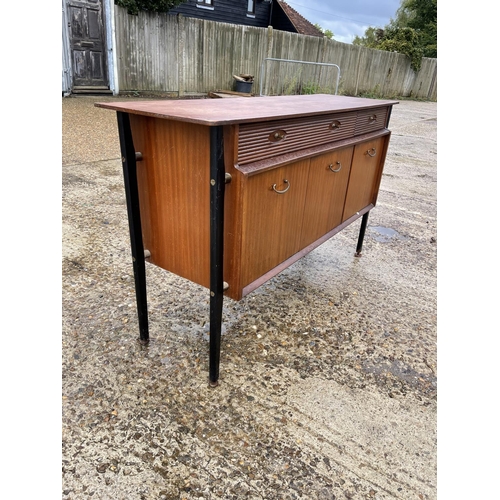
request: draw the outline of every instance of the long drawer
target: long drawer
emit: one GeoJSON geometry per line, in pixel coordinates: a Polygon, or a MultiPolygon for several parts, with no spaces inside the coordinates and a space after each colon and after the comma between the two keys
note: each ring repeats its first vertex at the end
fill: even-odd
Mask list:
{"type": "Polygon", "coordinates": [[[351,137],[354,135],[357,116],[356,112],[324,115],[275,121],[245,124],[240,125],[238,141],[238,163],[241,165],[286,153],[351,137]]]}

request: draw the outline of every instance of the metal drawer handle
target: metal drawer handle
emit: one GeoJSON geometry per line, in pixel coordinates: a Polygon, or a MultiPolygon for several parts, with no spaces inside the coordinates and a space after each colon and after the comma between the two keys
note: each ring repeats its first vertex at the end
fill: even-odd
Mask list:
{"type": "Polygon", "coordinates": [[[372,122],[376,121],[377,117],[377,115],[375,114],[373,114],[368,117],[370,122],[372,122]]]}
{"type": "Polygon", "coordinates": [[[271,142],[277,142],[283,140],[286,136],[286,131],[281,129],[273,132],[269,135],[268,140],[271,142]]]}
{"type": "Polygon", "coordinates": [[[334,120],[329,126],[330,129],[332,130],[339,129],[341,126],[341,122],[337,120],[334,120]]]}
{"type": "Polygon", "coordinates": [[[376,149],[374,148],[369,149],[371,150],[367,150],[366,155],[367,153],[370,157],[374,157],[376,154],[376,149]]]}
{"type": "Polygon", "coordinates": [[[330,164],[328,168],[329,168],[329,170],[335,173],[340,171],[342,167],[341,163],[338,161],[337,160],[336,165],[340,166],[336,169],[333,169],[333,164],[330,164]]]}
{"type": "Polygon", "coordinates": [[[277,190],[276,188],[277,184],[273,184],[272,188],[275,192],[279,194],[283,194],[287,192],[290,188],[290,184],[288,180],[284,179],[283,182],[288,185],[287,186],[284,190],[277,190]]]}

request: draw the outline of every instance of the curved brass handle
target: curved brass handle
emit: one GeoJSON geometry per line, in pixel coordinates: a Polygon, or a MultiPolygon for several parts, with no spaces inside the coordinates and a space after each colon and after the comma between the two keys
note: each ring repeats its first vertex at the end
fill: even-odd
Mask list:
{"type": "Polygon", "coordinates": [[[341,122],[337,120],[334,120],[329,126],[329,128],[333,130],[338,129],[341,127],[341,122]]]}
{"type": "Polygon", "coordinates": [[[375,148],[371,148],[371,150],[367,150],[366,155],[367,153],[370,157],[374,157],[376,154],[376,150],[375,148]],[[372,150],[373,154],[371,152],[372,150]]]}
{"type": "Polygon", "coordinates": [[[288,180],[284,179],[283,182],[288,185],[287,186],[284,190],[277,190],[276,188],[277,184],[273,184],[272,189],[278,194],[283,194],[287,192],[290,188],[290,184],[288,180]]]}
{"type": "Polygon", "coordinates": [[[375,114],[373,114],[368,117],[368,118],[370,122],[372,122],[376,121],[377,117],[377,115],[375,114]]]}
{"type": "Polygon", "coordinates": [[[331,164],[328,166],[329,170],[335,173],[340,171],[342,167],[341,163],[338,161],[337,160],[336,165],[340,165],[339,166],[337,169],[333,169],[333,164],[331,164]]]}

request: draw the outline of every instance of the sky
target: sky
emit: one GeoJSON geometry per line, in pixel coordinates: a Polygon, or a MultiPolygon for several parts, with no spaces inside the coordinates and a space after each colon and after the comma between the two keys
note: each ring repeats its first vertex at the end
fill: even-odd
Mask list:
{"type": "Polygon", "coordinates": [[[313,24],[319,24],[322,28],[331,30],[334,34],[334,40],[351,44],[355,36],[364,36],[366,29],[371,26],[383,28],[389,23],[391,18],[395,17],[402,0],[288,0],[284,1],[313,24]]]}

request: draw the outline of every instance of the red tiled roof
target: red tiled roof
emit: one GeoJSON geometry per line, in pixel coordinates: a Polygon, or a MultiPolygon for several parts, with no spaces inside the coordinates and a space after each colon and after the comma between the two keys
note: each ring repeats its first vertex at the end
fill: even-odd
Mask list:
{"type": "Polygon", "coordinates": [[[277,2],[296,29],[299,34],[322,37],[325,35],[320,31],[310,22],[285,2],[280,0],[277,0],[277,2]]]}

